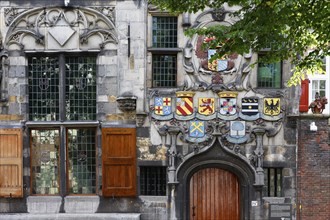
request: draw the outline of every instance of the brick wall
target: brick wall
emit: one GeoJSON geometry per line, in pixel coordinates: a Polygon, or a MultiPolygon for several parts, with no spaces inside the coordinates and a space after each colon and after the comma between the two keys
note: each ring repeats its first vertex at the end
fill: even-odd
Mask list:
{"type": "Polygon", "coordinates": [[[297,205],[298,219],[310,220],[326,220],[330,219],[330,157],[329,134],[328,118],[321,115],[311,115],[299,119],[298,124],[299,133],[298,134],[298,162],[297,185],[297,205]],[[310,123],[314,121],[318,129],[317,131],[310,131],[310,123]]]}

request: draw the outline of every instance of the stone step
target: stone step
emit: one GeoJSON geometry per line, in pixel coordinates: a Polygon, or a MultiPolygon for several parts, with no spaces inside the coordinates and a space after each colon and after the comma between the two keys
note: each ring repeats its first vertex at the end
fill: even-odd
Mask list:
{"type": "Polygon", "coordinates": [[[48,214],[41,214],[19,213],[8,214],[0,213],[0,219],[3,220],[76,220],[74,219],[81,220],[139,220],[140,218],[140,214],[138,213],[107,213],[77,214],[64,213],[48,214]]]}

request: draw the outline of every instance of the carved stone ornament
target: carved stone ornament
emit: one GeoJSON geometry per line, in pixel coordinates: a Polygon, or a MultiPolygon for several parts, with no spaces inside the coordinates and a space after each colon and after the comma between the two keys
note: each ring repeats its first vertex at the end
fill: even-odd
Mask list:
{"type": "Polygon", "coordinates": [[[147,116],[147,113],[145,112],[138,112],[140,113],[136,113],[136,122],[139,127],[142,127],[144,123],[147,116]]]}
{"type": "Polygon", "coordinates": [[[124,94],[116,99],[117,103],[118,103],[118,107],[121,111],[125,112],[130,111],[135,111],[136,109],[136,103],[137,97],[129,94],[124,94]]]}
{"type": "MultiPolygon", "coordinates": [[[[247,91],[251,91],[250,81],[251,65],[252,51],[245,54],[228,53],[220,58],[212,58],[218,51],[221,45],[215,48],[208,48],[204,47],[205,43],[214,40],[215,38],[211,36],[199,36],[195,35],[187,41],[184,50],[184,54],[183,65],[186,73],[184,77],[184,90],[202,91],[211,90],[216,93],[226,90],[247,91]]],[[[231,13],[223,8],[212,10],[208,10],[198,16],[192,26],[194,28],[207,28],[216,25],[226,25],[231,24],[234,22],[230,17],[226,15],[231,13]]]]}
{"type": "Polygon", "coordinates": [[[108,8],[101,7],[99,8],[90,8],[84,7],[76,8],[72,7],[68,8],[50,7],[45,8],[36,8],[25,10],[14,8],[7,8],[5,11],[6,24],[8,27],[8,33],[5,40],[5,45],[8,50],[58,50],[64,47],[67,49],[101,49],[106,48],[107,44],[111,43],[118,44],[118,39],[115,24],[113,20],[114,7],[108,8]],[[92,38],[94,42],[88,42],[92,38]],[[31,41],[31,36],[35,41],[31,41]]]}

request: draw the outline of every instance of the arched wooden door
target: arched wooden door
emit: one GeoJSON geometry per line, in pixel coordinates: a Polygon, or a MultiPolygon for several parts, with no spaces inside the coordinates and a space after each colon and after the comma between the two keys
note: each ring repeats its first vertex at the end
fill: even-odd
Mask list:
{"type": "Polygon", "coordinates": [[[197,171],[192,177],[190,181],[190,193],[189,212],[190,220],[240,220],[240,205],[239,184],[237,176],[230,172],[222,169],[216,168],[208,168],[197,171]]]}

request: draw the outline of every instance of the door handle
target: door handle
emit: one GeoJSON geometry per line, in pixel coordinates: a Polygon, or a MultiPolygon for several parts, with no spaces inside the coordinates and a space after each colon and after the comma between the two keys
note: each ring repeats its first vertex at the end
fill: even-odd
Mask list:
{"type": "Polygon", "coordinates": [[[192,215],[193,217],[196,216],[195,211],[196,206],[193,206],[192,209],[192,215]]]}

